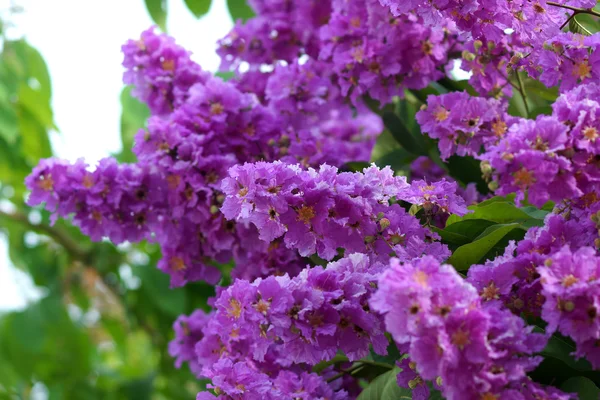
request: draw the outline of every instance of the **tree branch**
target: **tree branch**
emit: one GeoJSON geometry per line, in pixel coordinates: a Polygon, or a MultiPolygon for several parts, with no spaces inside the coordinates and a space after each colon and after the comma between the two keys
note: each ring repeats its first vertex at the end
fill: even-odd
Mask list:
{"type": "Polygon", "coordinates": [[[545,2],[551,6],[559,7],[562,8],[570,10],[576,12],[573,16],[576,14],[580,13],[584,13],[592,15],[598,17],[600,17],[600,13],[590,8],[591,9],[586,9],[565,5],[550,1],[545,2]]]}
{"type": "Polygon", "coordinates": [[[52,238],[55,242],[59,244],[76,259],[82,261],[86,261],[88,254],[88,252],[83,248],[66,233],[63,231],[54,227],[43,224],[35,224],[30,222],[26,214],[18,212],[6,212],[0,210],[0,218],[4,218],[21,224],[26,226],[33,231],[39,233],[46,235],[52,238]]]}

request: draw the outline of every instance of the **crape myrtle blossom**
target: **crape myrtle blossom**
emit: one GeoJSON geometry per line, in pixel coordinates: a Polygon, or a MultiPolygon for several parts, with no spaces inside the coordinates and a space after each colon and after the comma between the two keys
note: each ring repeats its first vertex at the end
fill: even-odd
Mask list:
{"type": "Polygon", "coordinates": [[[389,8],[394,16],[418,15],[426,25],[453,22],[464,41],[463,68],[473,73],[469,81],[481,96],[497,97],[502,94],[509,96],[511,92],[509,77],[522,69],[548,86],[555,86],[561,79],[561,91],[568,90],[579,82],[587,82],[599,73],[594,66],[600,59],[594,50],[599,42],[600,35],[595,34],[588,38],[580,34],[566,33],[560,32],[563,25],[570,16],[561,5],[591,9],[597,4],[594,0],[548,2],[544,0],[536,1],[445,1],[441,0],[429,1],[380,0],[381,4],[389,8]]]}
{"type": "Polygon", "coordinates": [[[303,399],[308,400],[312,399],[321,400],[348,400],[356,397],[349,395],[344,389],[336,390],[334,385],[326,382],[323,376],[305,371],[301,372],[296,372],[288,370],[280,370],[276,376],[271,377],[255,369],[252,363],[239,362],[233,363],[228,360],[222,360],[215,365],[215,369],[219,370],[221,374],[218,379],[213,380],[213,384],[208,385],[215,394],[207,391],[198,393],[196,400],[213,400],[217,399],[228,400],[233,399],[238,400],[292,400],[303,399]]]}
{"type": "Polygon", "coordinates": [[[257,15],[246,22],[238,21],[230,33],[220,40],[217,52],[221,58],[221,69],[238,69],[242,62],[249,64],[251,69],[256,69],[261,65],[273,65],[279,61],[294,62],[299,56],[304,54],[316,58],[320,47],[319,28],[329,21],[332,10],[332,0],[287,1],[273,0],[257,0],[248,2],[257,15]]]}
{"type": "Polygon", "coordinates": [[[503,137],[516,118],[507,115],[507,102],[498,100],[471,96],[465,92],[454,92],[437,96],[428,96],[426,105],[416,115],[416,120],[420,124],[422,131],[432,138],[439,140],[438,145],[442,159],[446,159],[453,155],[463,156],[468,155],[475,156],[479,154],[481,150],[496,142],[503,137]]]}
{"type": "Polygon", "coordinates": [[[460,53],[460,44],[452,24],[443,24],[443,29],[424,26],[421,19],[413,16],[405,17],[395,17],[375,0],[338,0],[312,1],[302,2],[259,1],[251,3],[258,15],[244,23],[238,22],[232,31],[220,42],[221,68],[225,70],[237,70],[245,61],[251,70],[256,70],[265,65],[275,66],[282,63],[295,63],[298,58],[303,57],[324,62],[337,76],[336,81],[344,96],[350,96],[356,103],[364,93],[384,103],[390,102],[393,96],[402,95],[404,88],[423,89],[430,81],[445,77],[452,51],[460,53]]]}
{"type": "Polygon", "coordinates": [[[127,70],[124,75],[123,80],[125,84],[133,85],[132,94],[140,100],[148,105],[153,115],[166,116],[185,101],[190,87],[197,83],[204,83],[210,76],[209,72],[202,71],[201,67],[190,59],[191,53],[176,44],[174,39],[163,35],[156,34],[154,27],[142,32],[140,39],[130,40],[122,46],[124,57],[123,65],[127,70]]]}
{"type": "MultiPolygon", "coordinates": [[[[442,195],[430,195],[425,191],[411,188],[404,177],[394,177],[390,167],[382,169],[372,166],[359,173],[338,173],[336,168],[324,165],[319,170],[307,169],[278,162],[268,163],[260,162],[252,164],[237,165],[229,170],[230,177],[223,181],[222,189],[226,196],[221,210],[227,219],[243,223],[251,223],[257,227],[261,239],[268,242],[283,237],[283,241],[288,248],[295,249],[304,257],[317,253],[323,259],[330,260],[337,255],[339,247],[347,252],[362,252],[376,255],[386,261],[391,252],[404,259],[412,259],[427,253],[442,260],[449,256],[447,247],[436,241],[439,236],[420,225],[419,221],[397,204],[389,203],[394,198],[409,201],[413,197],[417,202],[427,196],[430,205],[453,210],[461,215],[467,212],[464,200],[451,191],[442,195]],[[420,193],[418,198],[414,195],[415,190],[420,193]]],[[[439,183],[433,183],[431,188],[434,192],[439,183]]],[[[447,190],[457,190],[455,184],[447,190]]]]}
{"type": "Polygon", "coordinates": [[[588,36],[570,32],[566,32],[557,35],[546,42],[544,46],[535,49],[533,55],[521,61],[530,76],[537,78],[549,88],[560,83],[561,93],[574,88],[579,84],[585,84],[598,81],[600,77],[600,52],[596,50],[600,45],[600,34],[588,36]]]}
{"type": "MultiPolygon", "coordinates": [[[[284,368],[290,371],[315,365],[321,361],[331,360],[340,349],[351,361],[358,360],[368,354],[370,345],[376,353],[385,354],[388,344],[380,317],[369,310],[368,299],[375,290],[375,283],[383,265],[371,262],[368,256],[361,254],[353,254],[323,267],[305,268],[295,279],[288,276],[260,278],[251,283],[244,280],[237,280],[230,286],[221,290],[214,302],[215,311],[208,317],[202,315],[204,326],[194,351],[188,344],[189,340],[178,335],[172,345],[179,360],[188,360],[201,367],[199,375],[209,378],[219,390],[231,395],[233,393],[219,383],[227,381],[232,367],[242,364],[244,369],[251,367],[256,375],[274,377],[281,374],[284,368]]],[[[245,389],[255,391],[268,390],[262,387],[258,389],[245,389]]],[[[276,380],[267,384],[278,385],[276,380]]]]}
{"type": "Polygon", "coordinates": [[[527,199],[532,205],[541,206],[548,200],[559,202],[564,199],[573,199],[597,191],[600,178],[597,157],[600,153],[596,144],[600,130],[598,119],[600,104],[600,86],[594,82],[576,88],[561,95],[553,105],[553,116],[540,116],[535,120],[522,120],[512,125],[505,136],[497,143],[489,148],[480,157],[489,168],[489,173],[497,186],[496,194],[506,194],[517,191],[517,200],[523,200],[527,191],[527,199]]]}
{"type": "Polygon", "coordinates": [[[502,303],[515,313],[538,317],[541,315],[544,299],[538,266],[543,266],[546,260],[565,246],[575,248],[594,246],[599,233],[590,218],[590,213],[573,210],[568,215],[563,215],[551,213],[546,217],[543,227],[536,227],[529,229],[523,240],[517,243],[513,243],[506,248],[505,254],[483,265],[474,265],[469,270],[467,279],[478,291],[483,302],[502,303]]]}
{"type": "Polygon", "coordinates": [[[512,117],[506,114],[506,103],[497,100],[474,97],[458,92],[428,97],[427,106],[417,113],[417,119],[423,131],[431,137],[439,140],[438,145],[443,159],[453,155],[470,155],[482,160],[482,172],[491,181],[490,186],[499,196],[517,192],[516,202],[526,201],[540,207],[548,201],[559,202],[564,199],[574,199],[597,190],[600,179],[597,157],[599,153],[600,122],[600,86],[595,83],[589,83],[575,88],[561,95],[553,105],[552,116],[540,115],[535,120],[512,117]]]}
{"type": "Polygon", "coordinates": [[[577,346],[574,356],[585,357],[597,369],[600,365],[600,327],[598,315],[600,304],[600,289],[598,279],[600,275],[600,261],[596,249],[589,247],[580,247],[577,251],[565,246],[547,259],[537,268],[542,288],[541,293],[546,298],[542,311],[542,316],[548,323],[547,331],[551,332],[558,331],[562,334],[573,339],[577,346]]]}
{"type": "Polygon", "coordinates": [[[218,281],[220,275],[209,260],[224,263],[233,258],[244,270],[232,276],[252,279],[270,272],[297,274],[303,264],[296,253],[276,244],[250,247],[241,243],[250,243],[257,230],[225,220],[219,211],[224,198],[220,186],[228,168],[245,161],[282,159],[289,162],[301,162],[305,165],[318,165],[323,162],[338,165],[357,160],[368,160],[376,137],[383,130],[381,119],[363,106],[359,109],[343,103],[338,91],[329,88],[327,79],[322,78],[323,66],[314,63],[278,68],[266,82],[264,105],[255,94],[238,89],[235,81],[227,82],[200,72],[200,68],[190,60],[188,52],[175,45],[172,38],[148,30],[142,34],[143,48],[138,41],[124,45],[126,73],[125,80],[131,79],[137,96],[148,103],[154,115],[149,119],[147,128],[136,134],[134,152],[139,160],[136,164],[119,165],[112,159],[103,160],[93,172],[82,161],[71,166],[59,161],[43,161],[27,180],[28,187],[33,191],[28,203],[35,205],[46,202],[46,208],[64,218],[74,213],[74,223],[95,240],[107,237],[115,243],[147,239],[157,241],[161,246],[163,257],[157,266],[171,275],[173,287],[195,280],[218,281]],[[173,75],[180,69],[199,72],[198,79],[176,80],[173,75]],[[278,96],[282,86],[290,90],[287,96],[278,96]],[[160,70],[163,62],[174,71],[160,70]],[[159,82],[166,86],[157,89],[159,82]]]}
{"type": "Polygon", "coordinates": [[[333,4],[333,12],[327,25],[323,26],[320,31],[321,45],[319,59],[330,62],[338,76],[339,84],[343,94],[355,100],[365,94],[385,104],[391,102],[393,96],[401,96],[404,89],[423,89],[430,82],[444,77],[453,64],[450,60],[450,52],[460,53],[461,44],[458,39],[454,24],[442,22],[436,27],[425,26],[420,18],[413,16],[395,17],[375,0],[335,0],[333,4]]]}
{"type": "MultiPolygon", "coordinates": [[[[546,336],[533,333],[521,318],[493,303],[486,304],[482,302],[475,288],[463,279],[450,265],[440,264],[436,259],[427,256],[409,263],[402,264],[398,259],[391,259],[391,267],[383,272],[379,278],[378,290],[370,302],[372,308],[384,315],[386,329],[400,346],[408,344],[410,359],[422,379],[433,380],[441,379],[441,391],[447,399],[513,398],[518,399],[532,398],[521,393],[522,385],[528,382],[527,372],[532,370],[541,362],[541,358],[533,355],[545,348],[546,336]]],[[[569,396],[559,396],[554,398],[569,398],[569,396]]]]}
{"type": "MultiPolygon", "coordinates": [[[[426,156],[418,156],[410,165],[410,178],[413,180],[421,180],[429,182],[439,181],[443,179],[449,182],[456,182],[446,171],[426,156]]],[[[456,193],[460,195],[465,201],[466,205],[470,205],[475,203],[479,200],[481,196],[478,192],[475,183],[469,183],[465,187],[457,186],[456,193]]]]}

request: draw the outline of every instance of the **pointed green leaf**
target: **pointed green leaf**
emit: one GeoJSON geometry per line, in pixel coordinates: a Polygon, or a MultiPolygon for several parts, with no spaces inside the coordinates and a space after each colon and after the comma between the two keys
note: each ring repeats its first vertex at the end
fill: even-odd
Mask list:
{"type": "Polygon", "coordinates": [[[471,265],[479,263],[489,251],[493,249],[507,234],[516,229],[521,229],[519,223],[513,223],[495,227],[488,228],[491,231],[486,235],[468,244],[459,247],[447,261],[459,271],[467,270],[471,265]]]}
{"type": "Polygon", "coordinates": [[[397,367],[379,376],[368,385],[360,394],[356,400],[399,400],[410,399],[413,398],[409,389],[401,388],[397,385],[396,375],[402,370],[397,367]]]}
{"type": "Polygon", "coordinates": [[[146,8],[152,20],[159,26],[162,31],[166,32],[167,3],[167,0],[144,0],[145,2],[146,8]]]}
{"type": "Polygon", "coordinates": [[[561,390],[571,393],[578,393],[578,400],[597,400],[600,396],[600,389],[590,379],[583,377],[575,377],[567,380],[561,386],[561,390]]]}
{"type": "Polygon", "coordinates": [[[196,18],[198,18],[208,13],[210,9],[212,0],[184,0],[187,7],[192,13],[196,18]]]}
{"type": "Polygon", "coordinates": [[[245,21],[255,16],[254,11],[247,5],[246,0],[227,0],[227,5],[229,12],[231,16],[234,21],[240,20],[245,21]]]}

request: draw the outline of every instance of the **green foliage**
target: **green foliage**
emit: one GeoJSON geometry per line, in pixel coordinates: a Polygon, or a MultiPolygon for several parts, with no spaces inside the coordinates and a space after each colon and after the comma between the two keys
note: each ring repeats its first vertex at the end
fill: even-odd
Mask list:
{"type": "MultiPolygon", "coordinates": [[[[157,246],[144,244],[117,247],[107,242],[93,243],[65,220],[51,226],[47,211],[33,211],[25,205],[24,179],[41,158],[53,156],[48,133],[57,129],[51,106],[52,89],[47,67],[41,55],[24,40],[4,40],[0,58],[0,200],[11,206],[0,211],[0,239],[6,239],[12,264],[27,274],[42,291],[42,299],[20,311],[0,314],[0,399],[27,399],[34,384],[38,381],[47,387],[50,399],[158,399],[193,398],[202,386],[186,367],[176,370],[166,348],[173,335],[171,326],[178,315],[200,308],[208,309],[207,298],[214,295],[214,288],[200,283],[173,290],[169,289],[169,277],[155,268],[160,255],[157,246]]],[[[134,161],[131,149],[134,134],[144,126],[148,113],[147,107],[130,96],[130,87],[122,92],[121,135],[125,150],[117,156],[120,161],[134,161]]]]}
{"type": "Polygon", "coordinates": [[[121,133],[122,151],[117,155],[117,159],[121,162],[134,162],[136,159],[132,151],[134,141],[134,137],[140,129],[145,127],[147,119],[150,115],[148,107],[131,96],[132,86],[124,87],[121,93],[120,99],[122,110],[120,126],[121,126],[121,133]]]}
{"type": "Polygon", "coordinates": [[[162,31],[166,32],[167,12],[167,0],[144,0],[148,12],[152,20],[160,27],[162,31]]]}
{"type": "Polygon", "coordinates": [[[194,16],[198,18],[208,13],[211,6],[212,0],[184,0],[187,7],[194,16]]]}
{"type": "Polygon", "coordinates": [[[503,239],[514,231],[520,228],[518,223],[513,223],[509,224],[498,224],[490,226],[484,230],[481,234],[470,243],[461,246],[457,248],[447,262],[454,266],[459,271],[467,270],[472,264],[477,264],[483,260],[488,259],[493,257],[486,257],[487,254],[493,251],[497,255],[501,253],[505,247],[503,239]]]}
{"type": "Polygon", "coordinates": [[[254,11],[249,7],[245,0],[227,0],[227,6],[230,14],[233,20],[235,21],[239,20],[246,21],[251,18],[255,15],[254,11]]]}
{"type": "Polygon", "coordinates": [[[462,271],[467,270],[471,265],[480,263],[493,258],[503,253],[506,246],[510,240],[521,240],[528,229],[533,226],[541,226],[548,212],[530,206],[519,208],[512,201],[513,197],[506,198],[502,197],[495,197],[468,208],[471,212],[463,216],[452,215],[448,218],[445,229],[432,228],[453,251],[452,255],[448,260],[457,270],[462,271]]]}
{"type": "Polygon", "coordinates": [[[583,377],[575,377],[569,379],[561,385],[561,389],[566,392],[573,393],[577,393],[579,400],[594,400],[600,398],[600,390],[590,379],[583,377]]]}
{"type": "Polygon", "coordinates": [[[401,370],[401,369],[397,367],[380,375],[366,388],[361,392],[357,399],[358,400],[391,400],[410,399],[412,398],[411,391],[408,389],[401,388],[397,385],[396,376],[401,370]]]}

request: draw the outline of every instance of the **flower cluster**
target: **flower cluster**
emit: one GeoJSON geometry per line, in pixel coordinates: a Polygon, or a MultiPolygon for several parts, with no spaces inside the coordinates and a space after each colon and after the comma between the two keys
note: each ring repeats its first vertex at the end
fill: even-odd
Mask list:
{"type": "Polygon", "coordinates": [[[327,25],[321,28],[321,38],[322,42],[319,59],[330,62],[339,79],[339,85],[343,93],[354,99],[367,94],[383,103],[389,103],[393,96],[402,95],[404,89],[421,89],[427,86],[430,81],[434,81],[446,76],[446,69],[454,65],[450,60],[450,52],[460,50],[461,45],[451,23],[440,22],[441,27],[433,28],[425,26],[420,18],[412,16],[394,17],[375,0],[339,0],[334,2],[333,12],[327,25]]]}
{"type": "Polygon", "coordinates": [[[93,172],[82,161],[72,165],[52,160],[42,162],[27,180],[28,187],[33,191],[28,203],[35,205],[45,202],[47,209],[64,218],[74,213],[74,223],[95,241],[107,237],[116,243],[146,239],[157,240],[164,255],[158,267],[172,276],[172,285],[178,286],[194,280],[218,281],[220,275],[209,260],[225,263],[233,258],[243,268],[233,276],[251,279],[273,272],[296,274],[303,265],[298,255],[282,246],[261,244],[255,247],[248,246],[257,229],[226,221],[219,211],[224,198],[219,188],[228,168],[247,161],[281,159],[289,163],[342,165],[348,161],[368,160],[376,137],[383,129],[381,119],[363,106],[356,108],[343,103],[338,91],[330,88],[322,65],[315,63],[278,68],[264,83],[263,102],[253,93],[237,87],[237,81],[227,82],[204,73],[173,40],[150,29],[144,32],[140,40],[128,42],[124,47],[125,82],[134,84],[134,94],[147,103],[154,115],[149,119],[147,128],[136,134],[134,150],[139,162],[131,165],[119,165],[112,159],[103,160],[93,172]]]}
{"type": "Polygon", "coordinates": [[[600,289],[598,279],[600,275],[600,260],[595,249],[588,247],[581,247],[576,252],[565,246],[537,268],[542,288],[541,293],[546,298],[542,311],[542,316],[548,323],[547,331],[552,332],[557,330],[562,334],[572,338],[577,345],[576,357],[587,357],[595,369],[600,366],[600,325],[598,317],[598,310],[600,306],[600,289]]]}
{"type": "Polygon", "coordinates": [[[543,266],[546,259],[556,253],[564,246],[570,246],[574,248],[593,246],[598,233],[588,217],[577,218],[573,212],[570,217],[554,214],[550,214],[546,217],[544,226],[530,229],[522,241],[508,246],[504,255],[488,262],[484,265],[475,265],[470,268],[468,274],[468,280],[478,291],[483,302],[501,302],[516,314],[524,313],[527,315],[540,316],[544,300],[538,267],[543,266]]]}
{"type": "Polygon", "coordinates": [[[206,323],[203,315],[204,324],[201,337],[196,344],[194,353],[187,340],[176,339],[175,346],[186,354],[177,354],[180,359],[191,360],[201,366],[200,375],[210,378],[220,389],[230,395],[237,392],[229,392],[218,383],[227,379],[230,367],[223,368],[224,365],[250,364],[259,373],[273,377],[282,372],[282,368],[289,370],[315,365],[321,361],[331,360],[340,349],[351,360],[358,360],[368,354],[370,345],[378,354],[385,354],[388,344],[380,317],[370,311],[367,302],[374,289],[382,265],[372,263],[365,254],[353,254],[323,267],[305,268],[295,279],[286,276],[258,279],[251,283],[244,280],[237,280],[229,287],[221,291],[214,303],[215,310],[206,323]]]}
{"type": "Polygon", "coordinates": [[[156,34],[154,28],[150,28],[142,33],[140,39],[128,41],[122,48],[125,57],[122,65],[127,69],[123,78],[124,83],[134,86],[132,94],[140,100],[148,105],[153,115],[167,115],[184,102],[187,97],[189,88],[197,83],[204,83],[211,74],[203,71],[199,65],[190,59],[191,53],[177,45],[172,38],[156,34]]]}
{"type": "Polygon", "coordinates": [[[573,17],[564,12],[574,7],[593,8],[596,4],[595,0],[549,2],[544,0],[536,1],[505,1],[501,2],[469,1],[446,1],[442,0],[426,1],[380,0],[381,4],[389,8],[394,15],[417,15],[428,25],[453,22],[464,41],[463,62],[463,69],[472,72],[470,82],[481,95],[494,97],[503,94],[510,95],[509,74],[517,74],[519,70],[524,70],[548,86],[556,85],[562,79],[561,90],[568,90],[578,82],[586,82],[595,76],[594,65],[599,59],[593,50],[598,46],[600,35],[594,35],[586,39],[582,34],[562,33],[561,28],[573,17]]]}
{"type": "Polygon", "coordinates": [[[454,92],[443,95],[428,97],[426,106],[416,114],[416,118],[421,127],[422,131],[431,137],[439,140],[438,145],[442,159],[446,159],[453,155],[478,155],[482,148],[495,143],[504,136],[515,118],[508,115],[506,111],[507,103],[498,100],[472,96],[464,92],[454,92]]]}
{"type": "Polygon", "coordinates": [[[444,29],[436,29],[425,26],[420,18],[410,17],[395,17],[375,0],[329,0],[325,1],[289,2],[271,1],[251,2],[258,16],[243,24],[238,22],[234,28],[220,43],[219,53],[223,59],[222,68],[237,70],[245,61],[252,71],[266,64],[277,65],[283,62],[292,64],[302,57],[326,63],[344,96],[350,96],[356,103],[361,95],[366,94],[385,103],[390,102],[393,96],[402,95],[404,88],[423,89],[430,81],[445,77],[452,50],[460,54],[460,44],[452,24],[444,24],[444,29]]]}
{"type": "MultiPolygon", "coordinates": [[[[261,162],[253,164],[238,165],[230,169],[230,177],[224,180],[222,188],[226,196],[221,210],[227,219],[254,224],[258,228],[261,239],[268,242],[281,237],[288,248],[295,249],[304,257],[316,253],[323,259],[330,260],[338,254],[338,249],[342,248],[346,253],[355,252],[372,253],[386,260],[391,252],[404,259],[412,259],[428,253],[444,260],[449,254],[447,248],[436,241],[437,235],[421,226],[418,221],[397,204],[390,203],[393,197],[408,200],[414,197],[414,191],[404,177],[394,177],[390,168],[380,169],[374,166],[367,168],[361,173],[338,173],[336,168],[323,165],[318,171],[311,169],[306,170],[279,162],[270,163],[261,162]]],[[[431,206],[449,207],[448,199],[458,201],[456,211],[467,212],[462,199],[451,192],[432,196],[416,188],[420,196],[428,196],[431,206]]],[[[427,191],[435,191],[437,187],[433,186],[427,191]]]]}
{"type": "Polygon", "coordinates": [[[212,379],[214,383],[208,386],[214,391],[215,395],[209,392],[200,392],[196,400],[212,400],[216,399],[223,400],[235,399],[254,400],[294,400],[298,399],[343,400],[351,398],[345,390],[338,390],[332,385],[326,382],[323,377],[314,373],[304,372],[295,372],[287,370],[281,370],[275,377],[271,377],[257,370],[251,363],[243,362],[234,363],[228,360],[222,360],[215,364],[214,368],[219,372],[219,376],[212,379]]]}
{"type": "Polygon", "coordinates": [[[597,117],[600,107],[600,86],[596,84],[589,84],[580,86],[560,96],[553,106],[553,116],[540,116],[535,120],[523,119],[513,124],[505,135],[494,145],[489,147],[480,157],[490,169],[498,194],[507,194],[517,192],[517,199],[523,200],[527,191],[527,201],[539,207],[549,200],[557,202],[578,197],[596,190],[599,179],[596,157],[599,155],[596,144],[600,127],[597,117]]]}
{"type": "Polygon", "coordinates": [[[449,399],[514,398],[509,396],[520,391],[521,383],[527,380],[526,373],[534,368],[542,359],[532,355],[544,347],[546,339],[543,335],[532,333],[532,327],[527,327],[522,319],[499,307],[482,304],[475,288],[468,283],[449,265],[441,265],[432,257],[424,257],[415,262],[402,264],[396,259],[391,260],[391,267],[380,275],[378,292],[371,299],[371,308],[385,315],[385,326],[399,345],[408,344],[410,359],[423,379],[435,380],[441,378],[443,394],[449,399]]]}

